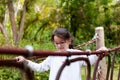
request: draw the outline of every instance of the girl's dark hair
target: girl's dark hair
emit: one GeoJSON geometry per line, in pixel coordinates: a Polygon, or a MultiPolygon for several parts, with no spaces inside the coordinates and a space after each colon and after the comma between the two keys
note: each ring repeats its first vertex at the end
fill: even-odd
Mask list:
{"type": "Polygon", "coordinates": [[[72,42],[71,43],[69,46],[69,48],[73,48],[73,38],[70,33],[66,28],[56,28],[53,32],[52,37],[52,41],[54,41],[54,36],[57,36],[65,40],[71,39],[72,42]]]}

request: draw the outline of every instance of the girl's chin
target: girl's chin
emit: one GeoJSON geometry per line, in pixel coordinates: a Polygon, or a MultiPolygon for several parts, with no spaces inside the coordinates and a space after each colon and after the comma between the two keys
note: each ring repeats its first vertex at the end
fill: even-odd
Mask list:
{"type": "Polygon", "coordinates": [[[59,49],[59,51],[67,51],[64,49],[59,49]]]}

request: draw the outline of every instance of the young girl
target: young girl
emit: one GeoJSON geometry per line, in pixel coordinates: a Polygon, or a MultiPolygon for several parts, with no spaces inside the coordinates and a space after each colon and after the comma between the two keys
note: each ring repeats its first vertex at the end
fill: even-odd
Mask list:
{"type": "MultiPolygon", "coordinates": [[[[46,58],[43,62],[38,64],[39,63],[35,63],[29,60],[28,60],[21,56],[20,56],[16,57],[16,58],[18,62],[23,62],[25,64],[31,69],[35,71],[41,72],[45,71],[50,70],[49,80],[55,80],[57,74],[59,69],[63,63],[66,59],[68,57],[62,56],[50,56],[46,58]]],[[[67,29],[63,28],[58,28],[56,29],[55,29],[52,35],[52,40],[54,43],[55,47],[56,47],[58,52],[65,52],[67,51],[72,52],[81,51],[79,50],[71,49],[72,47],[73,39],[70,33],[67,29]]],[[[60,79],[61,80],[81,80],[81,75],[80,70],[82,65],[86,65],[87,64],[83,61],[80,61],[72,63],[70,65],[65,67],[61,74],[60,79]]],[[[97,56],[96,55],[95,55],[88,56],[89,59],[91,64],[94,64],[97,59],[97,56]]],[[[69,59],[72,59],[78,57],[78,56],[73,56],[69,57],[69,59]]],[[[85,57],[87,56],[81,56],[81,57],[85,57]]],[[[79,56],[80,57],[80,54],[79,56]]]]}

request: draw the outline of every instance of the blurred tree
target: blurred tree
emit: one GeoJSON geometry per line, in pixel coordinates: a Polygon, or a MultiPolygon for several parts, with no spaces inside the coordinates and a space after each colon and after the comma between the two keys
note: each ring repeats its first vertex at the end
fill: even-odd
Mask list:
{"type": "MultiPolygon", "coordinates": [[[[75,37],[76,38],[80,41],[78,42],[83,42],[85,38],[86,41],[91,39],[93,36],[95,27],[102,26],[105,28],[105,34],[108,39],[108,42],[120,44],[119,43],[117,36],[119,35],[120,28],[119,27],[119,7],[118,2],[114,4],[113,5],[113,0],[67,0],[38,0],[1,0],[0,3],[1,7],[0,5],[0,29],[4,35],[4,37],[7,43],[9,44],[13,44],[18,45],[20,40],[23,38],[37,41],[40,40],[47,40],[42,38],[44,38],[44,37],[43,33],[48,31],[52,32],[53,28],[60,27],[64,27],[68,28],[75,37]],[[116,39],[116,41],[113,40],[116,39]]],[[[48,34],[48,37],[50,37],[50,34],[48,34]]]]}
{"type": "MultiPolygon", "coordinates": [[[[63,10],[59,10],[58,14],[60,15],[59,18],[60,16],[59,23],[60,23],[62,27],[66,27],[70,29],[71,33],[72,32],[74,36],[80,40],[82,39],[82,40],[87,39],[85,40],[90,40],[93,35],[94,35],[94,31],[95,27],[102,26],[105,28],[105,35],[108,42],[109,44],[109,42],[115,44],[113,43],[118,44],[119,44],[119,38],[115,37],[112,37],[117,35],[118,37],[118,32],[120,31],[118,22],[119,16],[118,18],[118,13],[119,13],[118,9],[116,5],[120,4],[119,3],[119,2],[112,0],[83,0],[85,1],[81,0],[59,0],[61,1],[61,5],[60,3],[59,8],[63,10]],[[114,31],[113,29],[113,25],[115,25],[119,27],[114,27],[114,31]],[[117,39],[117,41],[114,41],[114,39],[117,39]],[[117,16],[117,19],[114,17],[117,16]],[[115,34],[116,32],[117,30],[117,34],[115,34]],[[117,23],[118,25],[116,25],[117,23]]],[[[81,42],[83,41],[79,41],[81,42]]]]}
{"type": "MultiPolygon", "coordinates": [[[[5,4],[2,5],[4,6],[4,10],[0,10],[3,12],[4,12],[5,15],[3,17],[3,21],[0,21],[1,25],[1,30],[3,33],[8,42],[9,42],[8,39],[7,35],[8,36],[7,32],[5,28],[7,28],[7,25],[10,23],[6,21],[10,18],[11,25],[10,25],[12,30],[13,44],[17,46],[18,44],[18,43],[22,37],[23,32],[24,28],[24,24],[25,18],[26,9],[27,5],[30,0],[29,1],[27,0],[24,1],[23,7],[20,20],[19,19],[20,23],[17,23],[17,20],[15,14],[15,12],[17,16],[17,11],[19,10],[15,10],[16,6],[15,7],[16,0],[12,1],[14,0],[4,0],[1,2],[5,4]],[[9,13],[9,18],[5,16],[8,16],[8,11],[9,13]],[[3,22],[5,18],[5,23],[3,23],[3,22]]],[[[18,3],[19,5],[21,4],[19,3],[18,3]]]]}

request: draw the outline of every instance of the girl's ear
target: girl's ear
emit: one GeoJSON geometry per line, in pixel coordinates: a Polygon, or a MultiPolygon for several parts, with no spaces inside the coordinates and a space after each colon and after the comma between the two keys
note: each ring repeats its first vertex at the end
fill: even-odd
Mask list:
{"type": "Polygon", "coordinates": [[[68,41],[69,45],[69,48],[72,49],[73,47],[73,39],[69,39],[68,41]]]}
{"type": "Polygon", "coordinates": [[[72,44],[73,40],[71,39],[69,39],[68,42],[70,44],[72,44]]]}

